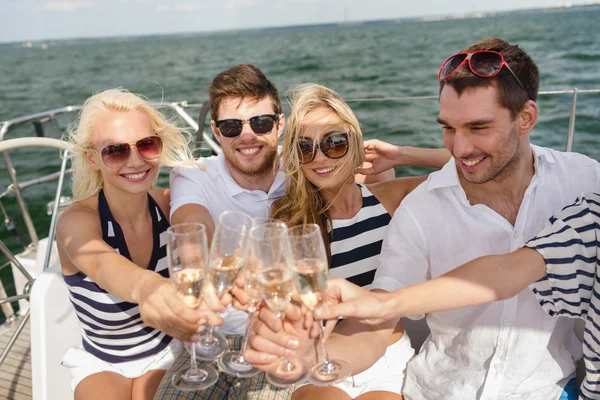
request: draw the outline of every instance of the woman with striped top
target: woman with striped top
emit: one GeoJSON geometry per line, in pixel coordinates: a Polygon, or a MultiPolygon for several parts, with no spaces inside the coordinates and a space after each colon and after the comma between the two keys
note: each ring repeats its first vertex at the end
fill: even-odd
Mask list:
{"type": "Polygon", "coordinates": [[[344,280],[333,280],[328,283],[328,291],[331,297],[344,301],[340,304],[325,307],[315,312],[318,317],[328,319],[342,315],[363,320],[366,324],[377,324],[382,320],[445,310],[507,299],[513,297],[529,286],[546,312],[557,317],[579,318],[585,320],[583,351],[586,374],[579,394],[574,378],[566,384],[562,398],[600,399],[600,193],[587,193],[550,219],[548,226],[522,248],[509,254],[481,257],[435,279],[416,285],[403,288],[391,293],[370,293],[344,280]]]}
{"type": "MultiPolygon", "coordinates": [[[[402,178],[370,185],[355,184],[355,174],[365,160],[361,129],[354,113],[338,94],[331,90],[315,84],[307,84],[295,88],[292,93],[292,107],[281,155],[283,159],[283,168],[288,178],[285,195],[273,203],[271,217],[286,221],[289,226],[313,223],[320,225],[330,260],[329,276],[345,277],[367,288],[372,283],[382,242],[392,214],[406,194],[423,182],[424,177],[402,178]]],[[[406,362],[415,354],[399,323],[385,354],[375,363],[352,371],[354,375],[333,386],[324,388],[309,384],[296,389],[293,399],[348,399],[353,398],[402,399],[401,392],[406,362]]],[[[337,354],[332,350],[331,358],[343,359],[360,358],[360,351],[353,354],[337,354]]],[[[350,334],[342,321],[336,328],[335,334],[345,335],[350,334]]],[[[306,338],[307,352],[312,349],[311,341],[306,338]]]]}
{"type": "Polygon", "coordinates": [[[68,349],[62,364],[70,369],[75,399],[151,399],[165,371],[180,352],[180,344],[171,337],[188,340],[203,322],[199,311],[187,307],[177,295],[167,276],[165,236],[169,223],[165,216],[169,215],[169,190],[154,188],[160,165],[175,165],[192,160],[185,138],[180,131],[145,101],[128,91],[113,89],[94,95],[85,102],[78,127],[69,137],[76,150],[72,161],[74,202],[59,218],[57,229],[58,246],[62,270],[80,326],[83,346],[68,349]]]}

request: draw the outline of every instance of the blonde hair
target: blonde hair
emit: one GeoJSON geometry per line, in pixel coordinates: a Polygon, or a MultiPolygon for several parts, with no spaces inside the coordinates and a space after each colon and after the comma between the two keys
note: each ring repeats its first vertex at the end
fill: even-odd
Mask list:
{"type": "Polygon", "coordinates": [[[162,139],[163,149],[159,158],[160,165],[174,167],[180,165],[190,165],[195,163],[188,145],[191,139],[191,135],[168,120],[145,100],[127,90],[118,88],[119,89],[109,89],[94,95],[86,100],[81,111],[77,128],[69,130],[66,139],[74,145],[72,158],[73,182],[72,189],[74,201],[80,201],[98,192],[104,184],[100,171],[94,170],[87,159],[86,154],[94,145],[94,127],[99,117],[103,114],[109,112],[124,112],[137,110],[142,112],[148,116],[155,133],[162,139]]]}
{"type": "MultiPolygon", "coordinates": [[[[302,171],[298,148],[298,141],[303,132],[302,124],[307,114],[316,109],[323,109],[330,110],[342,121],[349,136],[349,146],[348,153],[344,157],[338,171],[343,170],[341,167],[351,164],[351,176],[346,177],[354,182],[354,173],[363,163],[365,158],[362,133],[358,120],[352,110],[339,94],[332,90],[320,85],[310,83],[293,87],[288,92],[288,97],[292,108],[283,142],[283,150],[279,157],[283,159],[283,169],[288,179],[285,195],[274,202],[271,208],[271,216],[276,219],[282,219],[290,226],[311,224],[315,223],[320,226],[329,256],[330,253],[330,237],[328,233],[328,225],[331,221],[328,210],[339,195],[341,191],[337,193],[328,201],[317,187],[310,182],[304,175],[302,171]]],[[[321,138],[317,135],[315,143],[321,138]]]]}

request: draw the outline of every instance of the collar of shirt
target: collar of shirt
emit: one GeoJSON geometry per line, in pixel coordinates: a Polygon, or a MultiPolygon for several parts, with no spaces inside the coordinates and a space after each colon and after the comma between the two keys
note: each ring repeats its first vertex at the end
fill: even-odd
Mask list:
{"type": "MultiPolygon", "coordinates": [[[[441,188],[452,187],[460,187],[460,181],[458,175],[455,159],[451,158],[444,166],[441,170],[434,174],[432,174],[426,184],[428,192],[429,191],[441,188]]],[[[539,175],[544,173],[544,167],[543,169],[544,162],[555,163],[554,155],[547,149],[539,146],[531,145],[534,156],[535,175],[539,175]]]]}
{"type": "MultiPolygon", "coordinates": [[[[243,193],[253,194],[254,193],[265,193],[260,190],[252,190],[244,188],[235,181],[231,175],[227,166],[223,153],[220,153],[217,157],[217,168],[211,173],[217,175],[222,179],[225,184],[225,188],[229,195],[233,197],[243,193]]],[[[269,197],[278,191],[278,190],[284,183],[285,175],[281,167],[281,163],[280,161],[278,171],[273,182],[266,195],[269,197]]],[[[278,151],[282,151],[280,147],[278,151]]]]}

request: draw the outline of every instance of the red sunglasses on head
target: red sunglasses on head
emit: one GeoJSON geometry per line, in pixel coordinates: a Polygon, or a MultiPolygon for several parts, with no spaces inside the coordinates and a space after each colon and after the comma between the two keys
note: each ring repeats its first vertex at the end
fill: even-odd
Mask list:
{"type": "Polygon", "coordinates": [[[506,62],[502,54],[491,50],[481,50],[468,53],[464,52],[458,53],[448,58],[441,66],[438,75],[438,80],[444,81],[450,78],[463,64],[467,63],[470,70],[474,75],[484,78],[492,78],[499,74],[503,66],[509,71],[526,94],[530,101],[532,98],[527,90],[517,76],[506,62]]]}
{"type": "Polygon", "coordinates": [[[117,168],[125,164],[130,156],[132,147],[136,148],[140,156],[145,160],[153,160],[158,158],[162,150],[162,141],[160,137],[156,136],[151,136],[129,143],[119,143],[107,145],[99,152],[91,147],[89,150],[93,151],[100,155],[105,166],[112,169],[117,168]]]}

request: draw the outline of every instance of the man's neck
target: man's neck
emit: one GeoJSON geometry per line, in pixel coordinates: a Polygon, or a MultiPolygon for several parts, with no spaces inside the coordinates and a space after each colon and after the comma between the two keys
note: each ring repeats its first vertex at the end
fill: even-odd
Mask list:
{"type": "Polygon", "coordinates": [[[227,163],[227,168],[231,176],[238,185],[247,190],[260,190],[266,193],[268,193],[275,180],[276,174],[275,169],[270,169],[266,171],[262,174],[256,175],[251,175],[243,173],[231,167],[227,163]]]}
{"type": "Polygon", "coordinates": [[[533,151],[529,145],[524,150],[520,161],[510,173],[505,176],[501,176],[483,184],[474,184],[466,181],[459,171],[459,179],[462,187],[471,205],[479,204],[483,204],[491,208],[506,219],[513,225],[516,221],[516,217],[525,193],[535,173],[533,151]]]}

